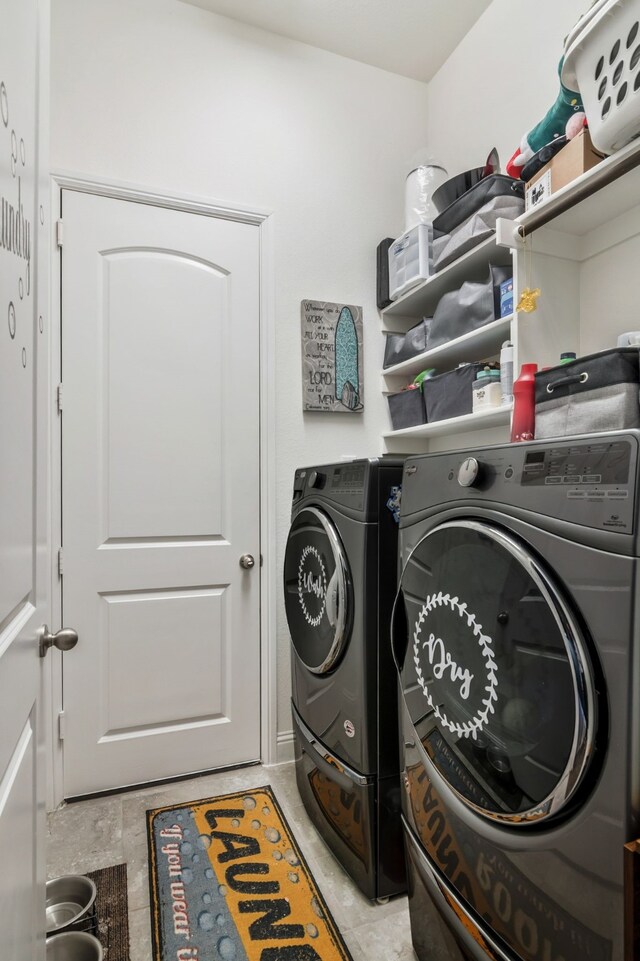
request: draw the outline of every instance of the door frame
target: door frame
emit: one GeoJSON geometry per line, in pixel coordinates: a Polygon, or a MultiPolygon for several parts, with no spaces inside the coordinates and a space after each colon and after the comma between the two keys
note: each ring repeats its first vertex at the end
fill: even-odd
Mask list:
{"type": "MultiPolygon", "coordinates": [[[[236,204],[229,204],[191,195],[158,193],[134,184],[108,180],[95,180],[64,171],[54,171],[51,177],[51,214],[53,226],[62,217],[62,191],[66,189],[114,199],[125,200],[254,225],[259,229],[259,258],[260,310],[259,325],[260,411],[259,496],[261,564],[260,569],[260,615],[261,759],[264,764],[275,764],[278,759],[277,705],[276,560],[275,405],[275,326],[273,228],[273,211],[236,204]]],[[[61,422],[57,404],[57,389],[61,376],[61,343],[62,323],[60,250],[55,225],[51,232],[51,374],[52,394],[50,431],[51,441],[51,566],[52,630],[61,628],[62,582],[58,570],[58,548],[61,544],[62,526],[62,482],[61,422]]],[[[63,693],[62,660],[59,654],[51,665],[51,706],[48,751],[51,775],[48,787],[47,809],[52,810],[64,800],[62,743],[59,737],[59,722],[63,693]]]]}

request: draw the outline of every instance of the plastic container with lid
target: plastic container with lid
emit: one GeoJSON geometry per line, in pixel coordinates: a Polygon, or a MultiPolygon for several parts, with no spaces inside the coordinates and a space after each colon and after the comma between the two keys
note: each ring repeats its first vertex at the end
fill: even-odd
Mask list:
{"type": "Polygon", "coordinates": [[[563,352],[560,356],[560,361],[558,362],[562,365],[570,363],[576,359],[576,352],[563,352]]]}
{"type": "Polygon", "coordinates": [[[447,180],[448,175],[445,168],[434,162],[419,165],[408,174],[405,187],[405,232],[417,225],[431,223],[437,215],[438,211],[432,200],[434,192],[447,180]]]}
{"type": "Polygon", "coordinates": [[[502,400],[502,390],[500,380],[500,371],[485,366],[484,370],[479,371],[477,377],[472,386],[472,391],[473,403],[472,408],[473,412],[501,406],[502,400]]]}

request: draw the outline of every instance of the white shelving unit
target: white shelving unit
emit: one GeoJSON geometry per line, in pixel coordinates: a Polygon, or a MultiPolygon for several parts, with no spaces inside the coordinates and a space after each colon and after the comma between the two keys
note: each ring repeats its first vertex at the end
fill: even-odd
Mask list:
{"type": "Polygon", "coordinates": [[[442,295],[450,291],[458,289],[466,280],[478,280],[485,279],[489,263],[503,265],[511,263],[511,256],[509,250],[497,244],[495,236],[491,236],[451,264],[407,292],[402,296],[380,312],[386,329],[397,330],[407,329],[403,324],[396,327],[393,322],[394,318],[408,319],[418,319],[434,309],[442,295]]]}
{"type": "MultiPolygon", "coordinates": [[[[383,391],[399,390],[421,370],[431,366],[447,369],[464,360],[480,360],[499,351],[500,343],[509,338],[514,344],[514,372],[516,377],[522,363],[535,362],[541,367],[557,365],[562,351],[573,350],[578,356],[613,347],[622,331],[640,329],[640,311],[636,283],[640,253],[640,141],[635,141],[591,169],[516,221],[499,221],[496,237],[479,245],[459,260],[381,312],[385,328],[403,331],[431,312],[441,295],[470,279],[483,279],[488,263],[505,264],[513,254],[515,304],[523,287],[541,288],[537,311],[530,314],[519,313],[402,364],[382,371],[383,391]]],[[[382,434],[387,451],[412,452],[449,449],[507,441],[510,410],[501,409],[382,434]]]]}
{"type": "Polygon", "coordinates": [[[470,431],[483,430],[498,427],[505,427],[509,425],[512,408],[512,404],[501,407],[449,419],[388,432],[383,435],[389,451],[400,452],[407,450],[407,442],[411,442],[412,448],[414,443],[437,437],[466,433],[470,431]]]}
{"type": "MultiPolygon", "coordinates": [[[[512,264],[512,250],[509,244],[500,243],[492,236],[380,312],[384,326],[389,332],[406,331],[424,316],[432,314],[443,294],[459,288],[466,280],[479,281],[488,279],[489,265],[503,266],[512,264]]],[[[509,315],[405,361],[381,371],[382,391],[387,394],[401,390],[422,370],[434,367],[441,373],[456,368],[460,363],[496,359],[505,340],[514,340],[516,316],[509,315]]],[[[465,435],[481,432],[481,443],[497,442],[508,437],[511,410],[509,406],[403,429],[384,432],[383,438],[386,449],[391,452],[412,452],[458,446],[459,439],[465,435]]]]}
{"type": "Polygon", "coordinates": [[[452,369],[462,362],[469,360],[473,361],[494,355],[502,342],[510,337],[513,314],[492,322],[474,331],[454,339],[402,362],[382,370],[382,375],[389,389],[392,382],[398,380],[397,386],[392,389],[399,389],[423,370],[430,367],[452,369]]]}

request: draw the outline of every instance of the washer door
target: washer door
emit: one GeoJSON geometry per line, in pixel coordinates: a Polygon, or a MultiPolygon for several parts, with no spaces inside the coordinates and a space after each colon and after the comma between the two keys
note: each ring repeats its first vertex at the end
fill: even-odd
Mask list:
{"type": "Polygon", "coordinates": [[[351,627],[353,606],[352,585],[347,559],[335,527],[325,513],[314,507],[304,508],[295,518],[289,533],[285,556],[284,573],[285,605],[290,634],[296,654],[308,670],[316,674],[326,674],[335,667],[348,641],[351,627]]]}
{"type": "Polygon", "coordinates": [[[394,649],[405,701],[421,749],[452,789],[466,804],[491,820],[525,824],[557,814],[568,803],[581,781],[593,749],[596,695],[586,645],[580,629],[560,591],[538,560],[516,538],[489,524],[463,519],[439,525],[426,535],[411,554],[402,573],[394,620],[394,649]]]}

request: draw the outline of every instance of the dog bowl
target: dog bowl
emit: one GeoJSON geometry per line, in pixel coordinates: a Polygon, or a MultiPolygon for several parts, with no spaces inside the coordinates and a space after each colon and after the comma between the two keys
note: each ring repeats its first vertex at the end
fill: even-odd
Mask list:
{"type": "Polygon", "coordinates": [[[96,886],[92,880],[84,876],[69,875],[50,880],[46,886],[46,930],[47,936],[64,931],[95,931],[95,910],[96,886]]]}
{"type": "Polygon", "coordinates": [[[91,934],[84,932],[67,932],[53,936],[46,941],[46,961],[104,961],[104,955],[102,947],[97,938],[91,934]]]}

